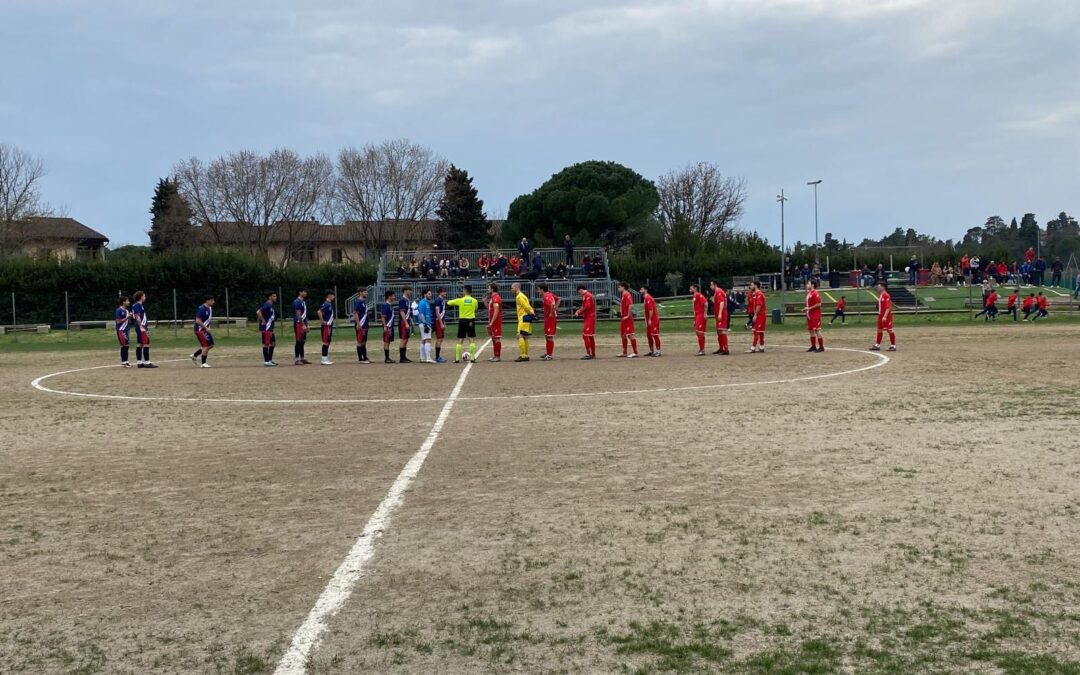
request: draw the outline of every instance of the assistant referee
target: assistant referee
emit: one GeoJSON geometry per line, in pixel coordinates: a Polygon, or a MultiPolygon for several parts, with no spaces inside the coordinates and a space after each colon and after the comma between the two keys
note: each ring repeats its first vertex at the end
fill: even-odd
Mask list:
{"type": "Polygon", "coordinates": [[[463,285],[463,297],[447,300],[447,306],[458,308],[458,326],[457,341],[455,349],[454,363],[459,363],[462,356],[463,343],[467,336],[470,341],[469,351],[471,359],[475,360],[477,354],[475,320],[477,310],[479,306],[478,300],[473,297],[471,285],[463,285]]]}

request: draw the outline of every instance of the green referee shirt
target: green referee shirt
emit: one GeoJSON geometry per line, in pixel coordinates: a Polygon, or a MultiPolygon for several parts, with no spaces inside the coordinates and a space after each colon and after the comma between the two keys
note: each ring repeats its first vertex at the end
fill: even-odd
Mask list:
{"type": "Polygon", "coordinates": [[[463,319],[474,320],[479,304],[475,297],[469,296],[463,296],[463,297],[450,300],[447,303],[448,306],[457,307],[459,312],[459,318],[463,319]]]}

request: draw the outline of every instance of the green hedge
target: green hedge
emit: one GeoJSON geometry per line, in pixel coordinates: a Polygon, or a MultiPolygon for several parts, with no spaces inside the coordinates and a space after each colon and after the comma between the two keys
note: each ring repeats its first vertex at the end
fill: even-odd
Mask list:
{"type": "Polygon", "coordinates": [[[12,292],[15,299],[15,320],[20,324],[34,323],[59,325],[65,323],[65,295],[67,291],[71,321],[98,320],[110,317],[119,296],[141,290],[149,295],[148,312],[152,318],[172,318],[173,292],[175,288],[179,316],[188,320],[206,293],[218,297],[218,313],[225,314],[225,293],[228,289],[231,315],[253,317],[266,292],[281,290],[288,302],[299,287],[309,288],[312,304],[323,290],[337,288],[343,300],[358,287],[373,284],[377,267],[373,264],[296,264],[282,269],[272,265],[265,259],[239,253],[206,251],[185,254],[125,256],[116,260],[55,262],[18,258],[0,259],[0,324],[12,323],[12,292]]]}

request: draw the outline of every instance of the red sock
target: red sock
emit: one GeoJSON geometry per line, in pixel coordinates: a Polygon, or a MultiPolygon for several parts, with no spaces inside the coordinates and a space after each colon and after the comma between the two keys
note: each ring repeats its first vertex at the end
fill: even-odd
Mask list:
{"type": "Polygon", "coordinates": [[[895,333],[891,332],[889,334],[890,341],[890,345],[895,346],[896,342],[895,333]]]}
{"type": "Polygon", "coordinates": [[[879,330],[876,335],[875,345],[880,345],[882,340],[883,334],[883,332],[879,330]]]}
{"type": "Polygon", "coordinates": [[[697,336],[698,345],[699,347],[699,351],[703,351],[705,346],[705,340],[704,335],[699,333],[697,336]]]}
{"type": "Polygon", "coordinates": [[[638,355],[638,348],[636,338],[631,338],[630,342],[632,348],[633,354],[638,355]]]}
{"type": "Polygon", "coordinates": [[[765,336],[764,331],[760,333],[759,342],[759,344],[762,349],[765,345],[765,336]]]}
{"type": "Polygon", "coordinates": [[[816,338],[817,337],[812,334],[810,336],[810,344],[812,348],[816,348],[816,338]]]}
{"type": "Polygon", "coordinates": [[[582,335],[583,344],[585,349],[586,355],[590,355],[591,353],[589,347],[589,338],[590,337],[582,335]]]}
{"type": "Polygon", "coordinates": [[[718,347],[719,349],[723,350],[723,334],[721,333],[717,333],[717,337],[718,347]]]}
{"type": "Polygon", "coordinates": [[[501,341],[494,341],[493,344],[493,352],[495,358],[501,358],[501,341]]]}
{"type": "Polygon", "coordinates": [[[754,331],[752,341],[752,348],[756,348],[758,344],[758,333],[754,331]]]}
{"type": "Polygon", "coordinates": [[[588,352],[590,356],[596,357],[596,345],[595,336],[588,336],[588,352]]]}
{"type": "Polygon", "coordinates": [[[647,339],[650,352],[651,352],[655,351],[654,346],[654,342],[653,337],[651,334],[647,334],[647,339]]]}
{"type": "Polygon", "coordinates": [[[549,357],[553,355],[554,347],[554,340],[550,339],[546,339],[546,353],[549,357]]]}
{"type": "Polygon", "coordinates": [[[622,348],[622,354],[626,356],[627,350],[627,339],[625,335],[621,336],[622,348]]]}
{"type": "Polygon", "coordinates": [[[818,345],[819,349],[823,349],[824,345],[824,342],[822,337],[818,337],[818,345]]]}
{"type": "Polygon", "coordinates": [[[659,335],[658,335],[653,338],[653,340],[655,344],[655,351],[660,353],[661,349],[661,343],[659,335]]]}
{"type": "Polygon", "coordinates": [[[729,351],[728,337],[726,333],[721,333],[721,349],[726,352],[729,351]]]}

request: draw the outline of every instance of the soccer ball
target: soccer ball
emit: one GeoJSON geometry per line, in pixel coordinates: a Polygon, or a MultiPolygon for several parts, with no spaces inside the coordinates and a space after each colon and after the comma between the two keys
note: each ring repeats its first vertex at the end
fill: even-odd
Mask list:
{"type": "Polygon", "coordinates": [[[910,267],[905,267],[905,273],[910,273],[910,267]]]}
{"type": "Polygon", "coordinates": [[[471,361],[472,359],[471,353],[468,351],[464,351],[462,355],[462,360],[467,363],[471,361]]]}

